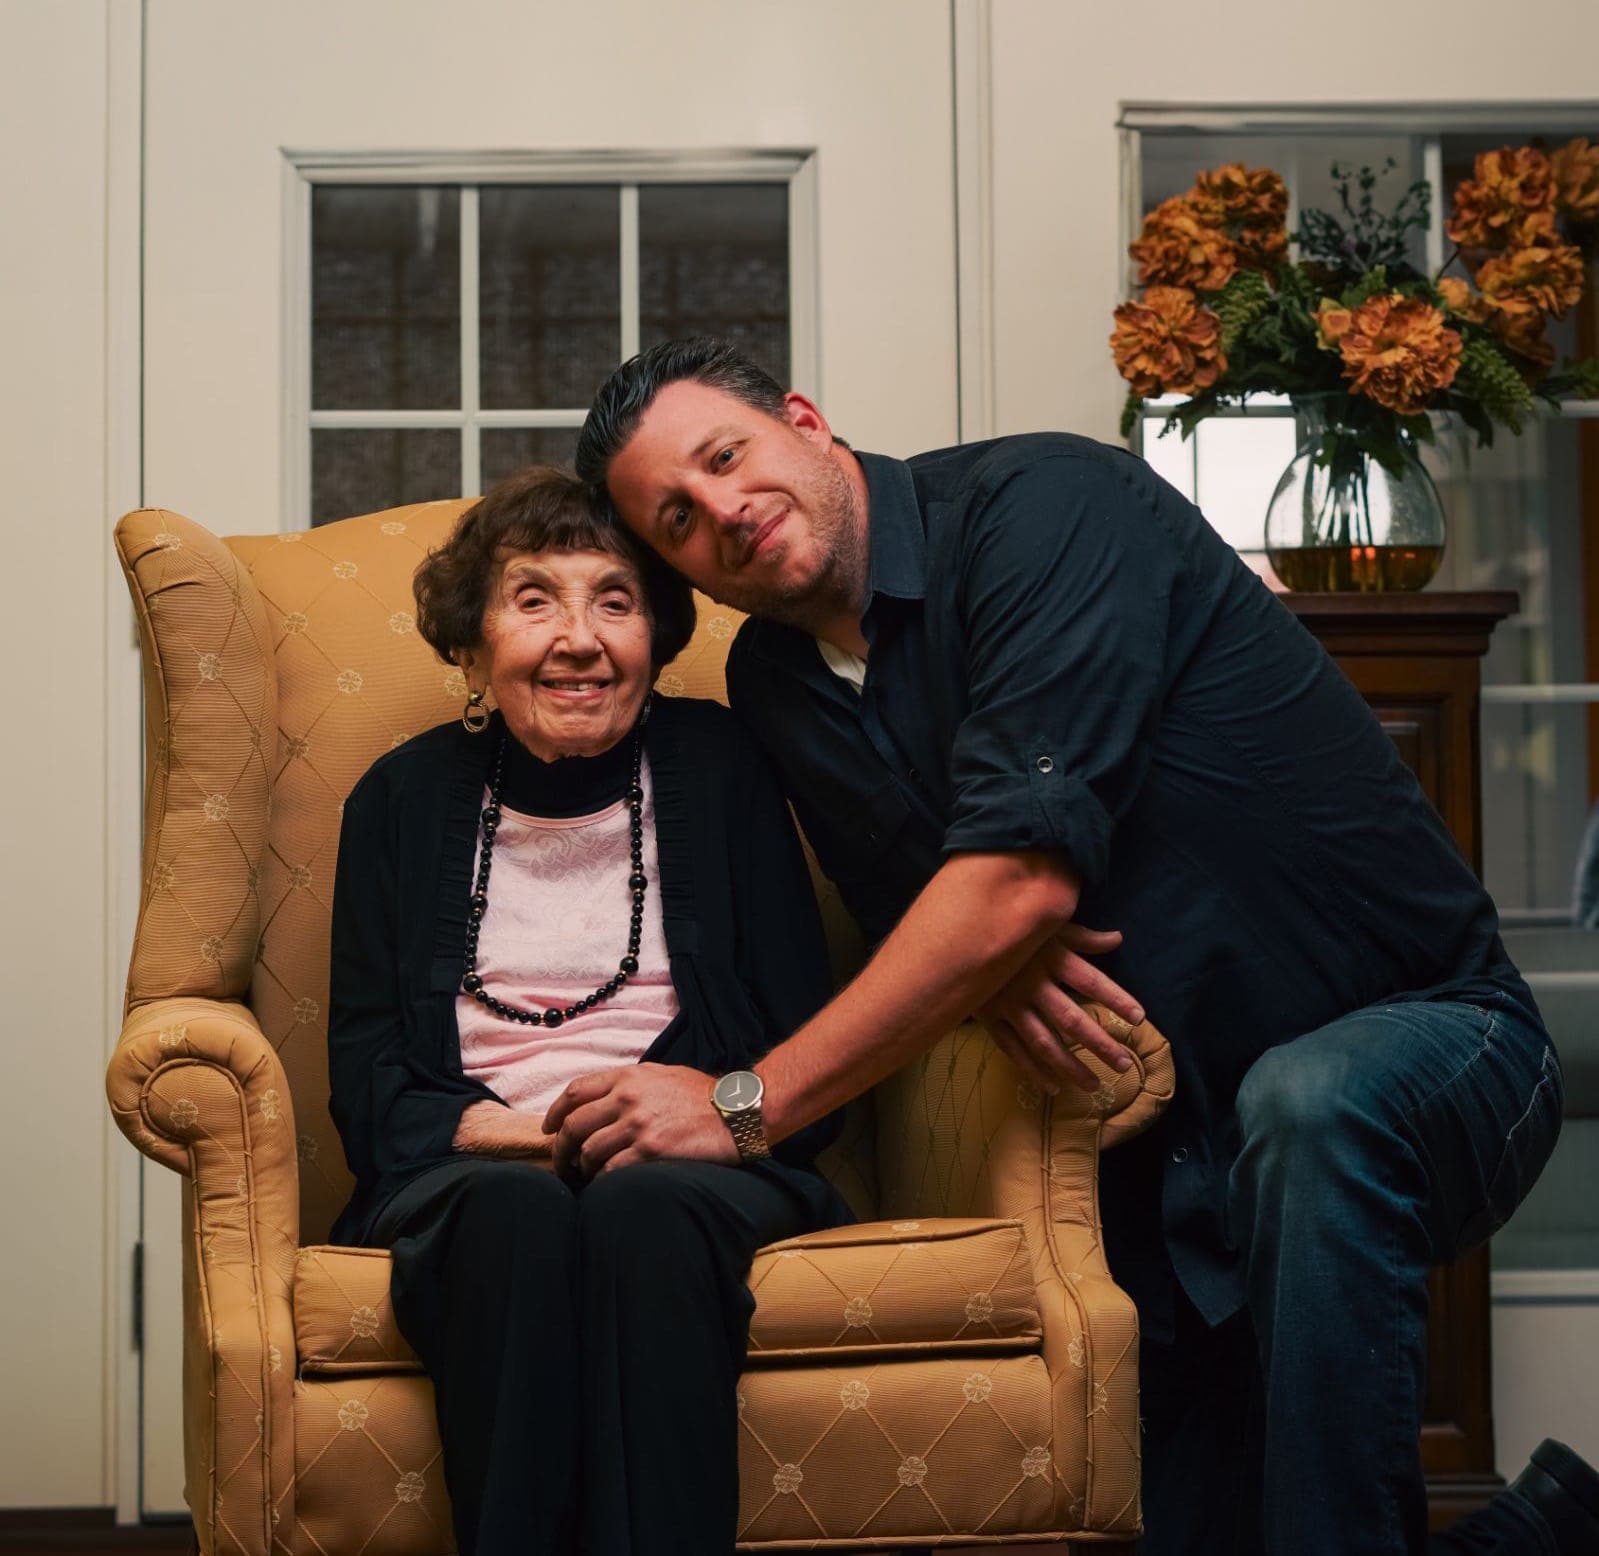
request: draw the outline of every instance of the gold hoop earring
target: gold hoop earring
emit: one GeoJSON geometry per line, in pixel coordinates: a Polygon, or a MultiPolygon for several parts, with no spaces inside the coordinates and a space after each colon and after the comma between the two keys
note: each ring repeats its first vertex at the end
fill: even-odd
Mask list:
{"type": "Polygon", "coordinates": [[[490,714],[484,703],[485,692],[473,688],[468,694],[461,718],[463,725],[469,733],[476,735],[483,733],[490,721],[490,714]]]}

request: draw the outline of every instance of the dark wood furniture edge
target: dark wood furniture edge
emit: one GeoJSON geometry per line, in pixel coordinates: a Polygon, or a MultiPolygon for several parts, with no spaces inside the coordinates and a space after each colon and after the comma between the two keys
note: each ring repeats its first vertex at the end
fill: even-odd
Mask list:
{"type": "MultiPolygon", "coordinates": [[[[1397,727],[1419,712],[1428,727],[1417,727],[1417,754],[1426,746],[1433,760],[1423,781],[1476,871],[1481,874],[1481,798],[1479,746],[1480,662],[1496,625],[1519,609],[1514,591],[1425,591],[1376,595],[1283,594],[1278,597],[1335,658],[1403,748],[1406,744],[1397,727]]],[[[1450,1419],[1431,1418],[1423,1427],[1422,1442],[1428,1473],[1429,1523],[1438,1530],[1491,1499],[1505,1484],[1494,1470],[1488,1256],[1486,1247],[1471,1250],[1453,1265],[1433,1270],[1428,1289],[1435,1312],[1448,1314],[1447,1371],[1429,1382],[1429,1406],[1441,1383],[1450,1419]]],[[[1429,1327],[1429,1360],[1437,1363],[1440,1334],[1429,1327]]]]}

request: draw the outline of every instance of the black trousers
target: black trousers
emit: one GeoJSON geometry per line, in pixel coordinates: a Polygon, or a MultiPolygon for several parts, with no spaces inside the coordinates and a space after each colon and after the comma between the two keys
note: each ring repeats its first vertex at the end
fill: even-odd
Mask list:
{"type": "Polygon", "coordinates": [[[396,1321],[433,1378],[446,1479],[461,1556],[716,1556],[734,1549],[738,1503],[736,1394],[754,1302],[745,1280],[758,1247],[811,1229],[808,1212],[788,1190],[753,1171],[701,1162],[646,1162],[605,1174],[577,1191],[551,1173],[527,1164],[463,1156],[422,1173],[390,1199],[376,1221],[372,1242],[393,1250],[392,1297],[396,1321]]]}

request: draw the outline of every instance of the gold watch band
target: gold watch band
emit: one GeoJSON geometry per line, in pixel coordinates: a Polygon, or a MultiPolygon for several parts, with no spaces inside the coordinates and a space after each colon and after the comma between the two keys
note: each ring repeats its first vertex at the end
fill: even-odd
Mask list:
{"type": "Polygon", "coordinates": [[[723,1115],[732,1135],[741,1160],[764,1159],[772,1155],[758,1107],[745,1111],[723,1115]]]}

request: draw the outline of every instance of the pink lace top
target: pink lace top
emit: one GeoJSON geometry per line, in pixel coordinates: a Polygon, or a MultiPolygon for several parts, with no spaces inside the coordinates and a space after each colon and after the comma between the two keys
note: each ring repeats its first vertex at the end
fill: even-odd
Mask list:
{"type": "MultiPolygon", "coordinates": [[[[622,801],[596,814],[559,819],[533,817],[502,807],[477,964],[489,993],[517,1008],[565,1007],[611,978],[626,950],[631,902],[628,810],[622,801]]],[[[540,1116],[573,1078],[637,1061],[678,1011],[663,935],[652,789],[646,767],[643,777],[644,870],[649,882],[637,972],[613,997],[553,1030],[505,1020],[464,994],[456,1003],[463,1068],[517,1111],[540,1116]]]]}

